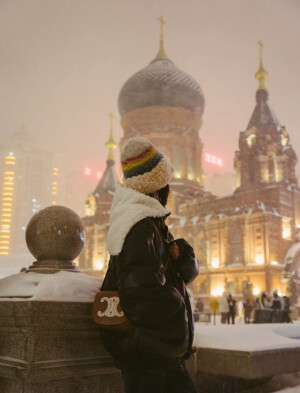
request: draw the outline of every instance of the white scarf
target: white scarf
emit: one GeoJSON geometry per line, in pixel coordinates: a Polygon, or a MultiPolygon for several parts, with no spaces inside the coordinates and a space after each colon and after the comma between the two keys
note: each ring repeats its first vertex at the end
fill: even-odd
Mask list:
{"type": "Polygon", "coordinates": [[[118,186],[112,203],[110,219],[110,226],[107,238],[107,248],[110,255],[118,255],[122,249],[124,241],[131,228],[138,222],[147,217],[163,217],[170,214],[170,211],[163,207],[159,201],[153,198],[129,188],[122,186],[118,186]]]}

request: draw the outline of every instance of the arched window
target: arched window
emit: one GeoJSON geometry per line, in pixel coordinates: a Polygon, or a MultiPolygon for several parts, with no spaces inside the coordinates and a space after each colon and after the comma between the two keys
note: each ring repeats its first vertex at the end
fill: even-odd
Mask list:
{"type": "Polygon", "coordinates": [[[274,157],[270,156],[268,158],[268,164],[269,178],[269,182],[275,182],[276,180],[275,174],[275,170],[274,157]]]}
{"type": "Polygon", "coordinates": [[[199,251],[199,256],[200,254],[199,262],[200,266],[207,267],[208,249],[208,242],[204,237],[200,240],[199,251]]]}
{"type": "Polygon", "coordinates": [[[230,245],[231,243],[231,259],[230,263],[232,264],[241,263],[243,259],[243,252],[242,237],[240,232],[239,231],[235,231],[231,238],[230,245]]]}

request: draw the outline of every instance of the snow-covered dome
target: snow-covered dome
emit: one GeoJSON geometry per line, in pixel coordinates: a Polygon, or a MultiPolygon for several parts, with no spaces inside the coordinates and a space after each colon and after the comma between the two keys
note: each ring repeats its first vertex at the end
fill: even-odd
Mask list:
{"type": "Polygon", "coordinates": [[[147,66],[129,78],[120,91],[118,102],[119,110],[121,116],[133,110],[151,106],[162,106],[183,107],[201,116],[204,110],[204,96],[200,86],[193,78],[183,71],[178,68],[173,62],[166,57],[157,57],[147,66]]]}

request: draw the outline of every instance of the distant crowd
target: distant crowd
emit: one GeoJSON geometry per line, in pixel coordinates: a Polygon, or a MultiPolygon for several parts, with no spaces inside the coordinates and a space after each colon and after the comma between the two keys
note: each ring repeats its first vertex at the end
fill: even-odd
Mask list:
{"type": "Polygon", "coordinates": [[[224,291],[220,299],[219,304],[219,310],[221,314],[221,324],[235,324],[235,320],[236,316],[243,317],[246,324],[250,322],[251,316],[253,311],[258,310],[286,310],[286,322],[292,322],[289,316],[290,306],[289,297],[285,296],[279,296],[278,291],[274,290],[272,296],[268,295],[265,291],[259,296],[254,300],[248,298],[242,302],[242,301],[237,302],[230,293],[224,291]]]}

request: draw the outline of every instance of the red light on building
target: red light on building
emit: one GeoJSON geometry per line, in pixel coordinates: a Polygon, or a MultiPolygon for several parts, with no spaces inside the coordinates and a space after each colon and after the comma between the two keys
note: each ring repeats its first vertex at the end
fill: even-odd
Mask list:
{"type": "Polygon", "coordinates": [[[204,161],[213,165],[220,166],[218,167],[223,167],[223,160],[221,158],[214,155],[210,153],[206,152],[204,154],[204,161]]]}
{"type": "Polygon", "coordinates": [[[91,169],[87,167],[84,169],[84,173],[86,176],[90,176],[91,174],[91,169]]]}

